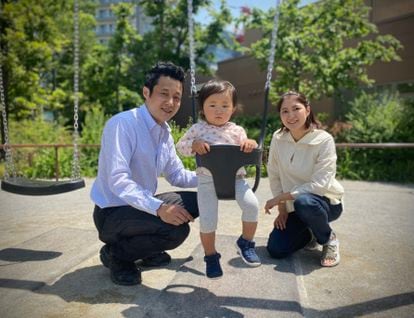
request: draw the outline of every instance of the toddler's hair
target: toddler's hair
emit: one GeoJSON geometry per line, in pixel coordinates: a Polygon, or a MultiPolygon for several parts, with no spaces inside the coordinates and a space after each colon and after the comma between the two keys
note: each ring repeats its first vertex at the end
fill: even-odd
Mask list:
{"type": "Polygon", "coordinates": [[[200,113],[200,117],[205,121],[205,116],[203,112],[203,106],[206,99],[210,96],[214,94],[219,94],[228,91],[232,99],[233,107],[237,109],[237,102],[238,102],[236,89],[230,82],[216,79],[213,79],[204,84],[201,88],[198,94],[198,101],[200,113]]]}

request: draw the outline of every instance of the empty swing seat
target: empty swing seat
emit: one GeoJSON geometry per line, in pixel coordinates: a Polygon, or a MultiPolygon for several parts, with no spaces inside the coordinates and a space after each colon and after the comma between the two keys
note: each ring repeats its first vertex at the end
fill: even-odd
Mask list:
{"type": "Polygon", "coordinates": [[[253,192],[257,189],[260,179],[260,169],[262,162],[262,149],[254,149],[251,153],[246,153],[240,150],[240,146],[232,145],[211,145],[209,153],[202,155],[196,155],[196,159],[198,167],[204,167],[211,172],[217,196],[220,199],[225,199],[230,200],[235,199],[235,187],[236,173],[241,167],[249,165],[256,165],[256,171],[255,182],[252,188],[253,192]]]}
{"type": "Polygon", "coordinates": [[[50,195],[63,193],[79,189],[85,187],[85,182],[83,179],[69,180],[58,181],[42,180],[30,179],[22,177],[16,177],[14,178],[10,178],[6,180],[1,180],[1,189],[7,192],[18,194],[27,195],[50,195]]]}

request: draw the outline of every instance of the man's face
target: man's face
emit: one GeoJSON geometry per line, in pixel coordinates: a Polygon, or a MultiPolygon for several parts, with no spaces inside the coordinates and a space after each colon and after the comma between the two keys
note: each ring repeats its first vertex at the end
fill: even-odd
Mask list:
{"type": "Polygon", "coordinates": [[[143,88],[143,93],[145,100],[145,102],[151,115],[158,124],[161,124],[168,121],[176,114],[179,109],[181,103],[182,93],[183,87],[181,82],[177,80],[162,75],[159,79],[158,84],[154,86],[152,93],[150,95],[150,90],[146,87],[143,88]]]}

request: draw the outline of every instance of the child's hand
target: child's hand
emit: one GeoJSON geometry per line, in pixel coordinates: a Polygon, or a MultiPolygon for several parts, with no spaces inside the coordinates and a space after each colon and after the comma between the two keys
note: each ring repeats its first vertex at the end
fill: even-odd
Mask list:
{"type": "Polygon", "coordinates": [[[210,150],[209,144],[204,141],[205,140],[194,140],[192,144],[192,152],[202,155],[208,153],[210,150]]]}
{"type": "Polygon", "coordinates": [[[252,139],[247,139],[243,141],[240,146],[241,151],[246,152],[244,153],[249,153],[253,151],[258,145],[256,141],[252,139]]]}

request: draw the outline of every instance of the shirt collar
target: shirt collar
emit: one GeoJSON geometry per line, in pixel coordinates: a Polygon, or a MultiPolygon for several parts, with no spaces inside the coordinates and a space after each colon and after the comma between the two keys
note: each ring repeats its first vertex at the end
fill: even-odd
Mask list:
{"type": "Polygon", "coordinates": [[[280,140],[291,142],[299,144],[318,144],[325,140],[326,139],[326,135],[325,131],[318,129],[313,129],[299,140],[296,142],[293,138],[289,131],[288,131],[284,129],[280,129],[277,131],[276,138],[280,140]]]}

